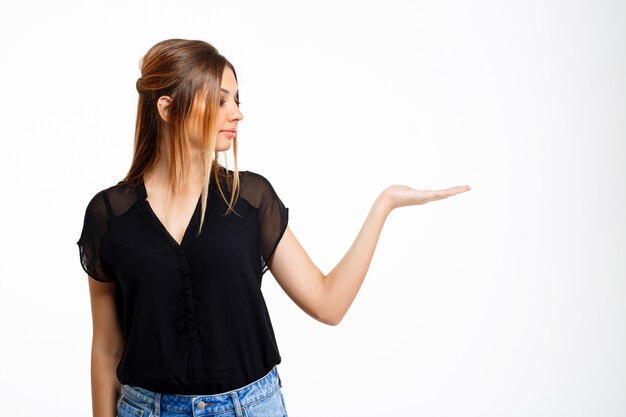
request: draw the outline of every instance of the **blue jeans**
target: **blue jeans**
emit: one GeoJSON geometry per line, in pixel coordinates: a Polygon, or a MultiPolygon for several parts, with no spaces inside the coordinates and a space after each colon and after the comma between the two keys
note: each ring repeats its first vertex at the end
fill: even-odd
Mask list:
{"type": "Polygon", "coordinates": [[[206,416],[233,417],[287,417],[287,413],[284,398],[281,390],[282,384],[275,365],[270,372],[258,380],[241,388],[219,394],[205,395],[181,395],[156,393],[140,387],[124,384],[117,401],[117,417],[202,417],[206,416]]]}

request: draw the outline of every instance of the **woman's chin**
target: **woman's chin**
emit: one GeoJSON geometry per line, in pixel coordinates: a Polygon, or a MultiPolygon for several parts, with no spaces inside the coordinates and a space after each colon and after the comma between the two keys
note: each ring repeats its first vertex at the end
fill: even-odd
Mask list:
{"type": "Polygon", "coordinates": [[[214,149],[218,152],[221,152],[228,151],[231,147],[230,141],[228,144],[225,144],[221,145],[221,146],[216,144],[216,148],[214,149]]]}

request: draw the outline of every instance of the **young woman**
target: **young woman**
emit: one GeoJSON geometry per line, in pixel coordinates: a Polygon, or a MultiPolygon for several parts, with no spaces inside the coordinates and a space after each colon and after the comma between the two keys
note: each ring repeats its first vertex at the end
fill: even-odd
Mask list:
{"type": "Polygon", "coordinates": [[[335,326],[342,320],[364,280],[386,217],[395,208],[438,200],[469,190],[469,185],[434,191],[421,191],[397,184],[384,189],[375,201],[351,248],[326,277],[313,263],[288,226],[288,211],[268,180],[258,173],[237,170],[237,128],[243,117],[240,110],[237,78],[233,65],[212,46],[204,41],[169,39],[154,45],[144,56],[136,86],[139,94],[133,161],[124,180],[95,194],[87,206],[79,244],[81,265],[88,274],[93,322],[91,373],[93,412],[95,417],[157,416],[174,417],[207,415],[234,416],[287,416],[277,365],[282,362],[261,289],[262,275],[269,269],[281,287],[302,310],[318,321],[335,326]],[[234,171],[218,163],[218,154],[233,148],[234,171]]]}

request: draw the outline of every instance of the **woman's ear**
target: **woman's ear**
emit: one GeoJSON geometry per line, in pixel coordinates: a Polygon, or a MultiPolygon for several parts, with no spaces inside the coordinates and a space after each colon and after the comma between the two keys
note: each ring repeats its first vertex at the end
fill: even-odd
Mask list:
{"type": "Polygon", "coordinates": [[[162,96],[158,98],[157,105],[159,113],[159,114],[161,118],[165,123],[169,122],[169,113],[170,105],[172,101],[171,97],[167,96],[162,96]]]}

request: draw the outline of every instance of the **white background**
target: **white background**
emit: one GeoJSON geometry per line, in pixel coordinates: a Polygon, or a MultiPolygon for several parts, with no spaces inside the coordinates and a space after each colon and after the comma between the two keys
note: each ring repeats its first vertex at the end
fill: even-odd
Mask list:
{"type": "Polygon", "coordinates": [[[289,416],[625,416],[626,407],[626,6],[620,1],[387,1],[383,2],[169,1],[98,2],[74,1],[4,3],[0,6],[1,88],[2,261],[0,265],[0,393],[3,416],[90,416],[90,378],[91,311],[86,276],[79,263],[77,242],[87,202],[96,192],[122,179],[131,163],[139,60],[152,44],[171,37],[207,40],[236,66],[241,93],[240,168],[266,175],[291,213],[290,226],[321,271],[328,273],[348,250],[379,191],[394,183],[430,190],[469,183],[471,192],[423,206],[400,208],[389,215],[362,290],[338,327],[322,325],[297,308],[268,273],[262,284],[283,359],[279,367],[289,416]]]}

